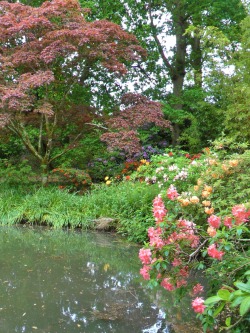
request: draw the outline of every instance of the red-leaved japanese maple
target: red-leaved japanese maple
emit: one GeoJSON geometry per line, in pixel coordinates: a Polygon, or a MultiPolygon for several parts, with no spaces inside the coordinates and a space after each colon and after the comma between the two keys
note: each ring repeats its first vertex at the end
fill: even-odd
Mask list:
{"type": "Polygon", "coordinates": [[[137,130],[148,124],[153,124],[162,128],[169,128],[171,131],[171,125],[169,121],[164,119],[160,103],[150,100],[144,96],[138,94],[128,93],[123,96],[121,101],[123,108],[118,114],[107,121],[110,132],[104,133],[101,137],[102,141],[106,142],[109,150],[117,149],[125,152],[127,156],[131,156],[141,150],[140,141],[137,130]]]}
{"type": "Polygon", "coordinates": [[[90,75],[93,68],[104,67],[109,71],[121,75],[127,73],[125,64],[136,61],[145,55],[145,51],[141,48],[133,35],[126,32],[118,25],[104,20],[89,22],[85,19],[86,10],[82,10],[77,0],[54,0],[44,2],[40,7],[36,8],[16,3],[0,1],[0,126],[4,127],[19,136],[28,150],[38,159],[45,175],[44,182],[49,164],[68,149],[72,148],[73,141],[58,154],[53,154],[54,142],[57,130],[65,116],[70,119],[72,99],[70,98],[74,84],[83,84],[90,75]],[[37,136],[36,142],[30,138],[28,127],[32,126],[36,128],[37,136]]]}

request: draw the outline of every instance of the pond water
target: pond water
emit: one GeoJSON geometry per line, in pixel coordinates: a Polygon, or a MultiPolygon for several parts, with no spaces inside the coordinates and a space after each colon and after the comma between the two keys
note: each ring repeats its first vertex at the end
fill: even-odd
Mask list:
{"type": "Polygon", "coordinates": [[[7,333],[20,332],[59,333],[63,332],[70,333],[169,333],[170,329],[167,323],[166,312],[160,307],[160,293],[150,291],[142,282],[139,274],[140,264],[138,257],[138,247],[113,234],[68,231],[39,228],[33,228],[0,228],[0,248],[1,252],[0,263],[0,332],[7,333]]]}

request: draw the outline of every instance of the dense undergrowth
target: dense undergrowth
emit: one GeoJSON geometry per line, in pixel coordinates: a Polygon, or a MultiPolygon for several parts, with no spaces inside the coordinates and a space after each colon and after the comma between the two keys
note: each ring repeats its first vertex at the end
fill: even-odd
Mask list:
{"type": "Polygon", "coordinates": [[[250,253],[249,240],[250,192],[249,187],[250,151],[242,149],[229,154],[221,145],[218,149],[206,149],[200,154],[191,156],[183,151],[167,151],[161,155],[153,156],[149,162],[142,161],[136,171],[122,178],[108,177],[101,183],[92,185],[85,191],[75,191],[68,187],[52,185],[42,187],[36,182],[30,182],[24,174],[31,174],[24,168],[13,172],[14,177],[5,177],[2,169],[0,196],[0,224],[5,225],[13,225],[21,223],[47,225],[57,228],[64,227],[90,229],[94,228],[94,220],[101,217],[110,217],[116,220],[116,230],[130,240],[145,245],[140,257],[144,266],[141,271],[142,276],[153,286],[158,284],[176,294],[176,299],[187,293],[194,296],[193,291],[187,279],[193,270],[200,270],[209,281],[206,290],[206,296],[210,296],[206,301],[202,295],[203,289],[196,280],[195,291],[202,294],[193,301],[193,307],[202,322],[204,331],[247,332],[250,326],[250,253]]]}

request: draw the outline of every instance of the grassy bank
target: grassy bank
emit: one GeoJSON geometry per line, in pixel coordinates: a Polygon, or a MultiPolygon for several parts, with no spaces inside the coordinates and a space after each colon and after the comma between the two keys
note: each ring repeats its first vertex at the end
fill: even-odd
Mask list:
{"type": "Polygon", "coordinates": [[[32,185],[20,186],[12,186],[2,185],[0,191],[0,223],[3,225],[12,225],[20,223],[41,224],[49,225],[56,228],[69,227],[74,228],[78,227],[91,229],[95,226],[93,220],[102,217],[111,217],[117,220],[116,228],[119,233],[126,234],[129,239],[141,242],[147,233],[145,232],[149,226],[155,224],[151,213],[152,201],[155,196],[158,192],[158,186],[150,186],[150,190],[146,184],[138,183],[125,183],[127,182],[108,186],[104,185],[94,186],[90,191],[81,196],[76,194],[69,193],[52,186],[43,188],[32,185]]]}

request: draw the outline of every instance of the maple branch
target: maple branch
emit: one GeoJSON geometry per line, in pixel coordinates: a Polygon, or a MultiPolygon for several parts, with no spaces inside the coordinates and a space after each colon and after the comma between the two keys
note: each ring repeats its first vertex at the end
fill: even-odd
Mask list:
{"type": "Polygon", "coordinates": [[[85,124],[93,126],[107,130],[108,130],[108,128],[103,126],[103,125],[92,123],[85,123],[85,124]]]}
{"type": "Polygon", "coordinates": [[[78,139],[82,134],[83,133],[79,133],[74,139],[64,150],[53,157],[49,160],[49,164],[50,163],[54,160],[61,156],[67,152],[72,149],[72,144],[74,147],[74,141],[75,143],[78,139]]]}
{"type": "Polygon", "coordinates": [[[37,158],[38,158],[41,162],[43,158],[42,157],[35,148],[32,144],[30,140],[29,136],[24,127],[22,123],[20,122],[16,124],[15,123],[13,120],[10,120],[10,125],[7,126],[7,128],[17,135],[21,140],[29,151],[37,158]]]}

